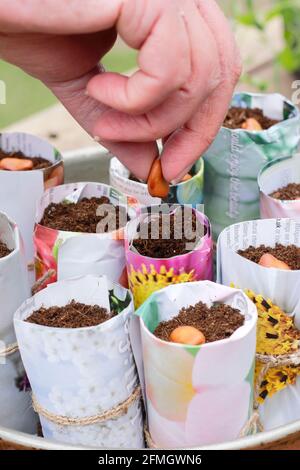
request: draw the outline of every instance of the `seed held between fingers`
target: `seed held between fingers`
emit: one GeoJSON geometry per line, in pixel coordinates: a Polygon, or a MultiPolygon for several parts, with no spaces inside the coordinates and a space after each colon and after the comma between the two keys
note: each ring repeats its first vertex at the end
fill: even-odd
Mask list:
{"type": "Polygon", "coordinates": [[[150,170],[147,183],[148,187],[149,194],[153,197],[166,198],[169,192],[169,184],[164,178],[162,172],[161,162],[159,158],[156,158],[153,163],[150,170]]]}

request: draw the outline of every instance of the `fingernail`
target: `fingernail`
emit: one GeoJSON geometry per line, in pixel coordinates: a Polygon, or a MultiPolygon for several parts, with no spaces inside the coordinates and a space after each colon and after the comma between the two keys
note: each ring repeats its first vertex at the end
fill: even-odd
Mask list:
{"type": "Polygon", "coordinates": [[[87,88],[86,90],[85,88],[84,95],[89,96],[89,94],[87,88]]]}
{"type": "Polygon", "coordinates": [[[188,173],[189,173],[194,164],[187,166],[179,175],[179,176],[170,182],[172,183],[170,184],[175,185],[181,182],[182,178],[188,173]]]}

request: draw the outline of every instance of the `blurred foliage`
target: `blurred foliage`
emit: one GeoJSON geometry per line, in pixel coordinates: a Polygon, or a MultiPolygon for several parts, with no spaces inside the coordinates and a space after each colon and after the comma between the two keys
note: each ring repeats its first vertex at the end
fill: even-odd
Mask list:
{"type": "Polygon", "coordinates": [[[229,10],[236,22],[248,27],[255,28],[263,32],[270,21],[276,18],[280,18],[284,26],[284,40],[285,46],[277,55],[277,62],[289,72],[300,72],[300,0],[274,0],[270,1],[242,0],[229,0],[229,10]]]}
{"type": "MultiPolygon", "coordinates": [[[[12,123],[48,107],[57,101],[53,94],[39,81],[28,75],[18,68],[0,60],[0,80],[4,81],[6,85],[6,99],[7,105],[0,105],[0,129],[12,123]]],[[[132,68],[136,65],[136,51],[128,48],[122,45],[118,45],[104,57],[103,63],[108,70],[119,72],[123,72],[132,68]]]]}

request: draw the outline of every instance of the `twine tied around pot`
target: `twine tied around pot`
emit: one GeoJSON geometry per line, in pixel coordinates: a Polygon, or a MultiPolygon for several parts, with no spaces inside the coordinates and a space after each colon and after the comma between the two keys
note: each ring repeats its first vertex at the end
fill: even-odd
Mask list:
{"type": "MultiPolygon", "coordinates": [[[[274,367],[285,366],[298,366],[300,363],[300,348],[295,353],[279,355],[275,356],[271,355],[256,354],[256,360],[257,360],[264,364],[254,386],[254,397],[253,412],[249,419],[241,430],[238,436],[240,438],[246,437],[248,435],[255,434],[264,430],[262,423],[261,423],[258,409],[259,407],[258,396],[259,398],[260,385],[269,369],[274,367]]],[[[146,441],[149,448],[159,448],[154,442],[146,426],[145,427],[144,432],[146,441]]]]}
{"type": "Polygon", "coordinates": [[[49,269],[43,276],[36,281],[32,287],[31,292],[32,290],[32,295],[35,295],[40,289],[43,284],[54,275],[55,275],[55,270],[51,269],[49,269]]]}
{"type": "Polygon", "coordinates": [[[5,348],[1,350],[0,351],[0,357],[6,357],[11,355],[18,351],[18,344],[16,343],[12,343],[5,348]]]}
{"type": "Polygon", "coordinates": [[[300,348],[295,353],[289,353],[281,355],[267,355],[256,353],[256,359],[263,364],[263,366],[257,378],[254,388],[254,404],[253,406],[254,410],[252,415],[244,427],[241,431],[239,437],[244,437],[250,434],[254,434],[263,431],[263,427],[260,421],[259,412],[258,413],[259,404],[258,400],[259,396],[261,382],[262,382],[269,369],[281,366],[298,366],[300,363],[300,348]]]}
{"type": "Polygon", "coordinates": [[[141,390],[140,386],[137,386],[131,395],[124,401],[118,405],[99,414],[87,417],[80,418],[76,418],[59,415],[53,413],[47,410],[40,405],[34,395],[32,395],[32,404],[33,408],[37,413],[45,418],[50,421],[58,425],[67,426],[84,426],[96,424],[110,420],[118,418],[126,414],[129,408],[133,403],[141,398],[141,390]]]}

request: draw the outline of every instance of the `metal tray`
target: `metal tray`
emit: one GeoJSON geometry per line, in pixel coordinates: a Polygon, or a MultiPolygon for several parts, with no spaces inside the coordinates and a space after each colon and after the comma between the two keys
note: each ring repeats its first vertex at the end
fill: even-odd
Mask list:
{"type": "MultiPolygon", "coordinates": [[[[91,147],[72,152],[68,152],[64,154],[65,168],[65,182],[78,182],[82,181],[101,182],[109,183],[109,163],[111,156],[103,147],[91,147]]],[[[300,448],[300,420],[267,432],[263,432],[255,435],[232,441],[203,447],[198,447],[193,449],[227,450],[250,449],[286,449],[295,450],[300,448]]],[[[0,426],[0,449],[30,449],[53,450],[65,450],[84,449],[83,447],[60,444],[43,438],[19,432],[0,426]]]]}

